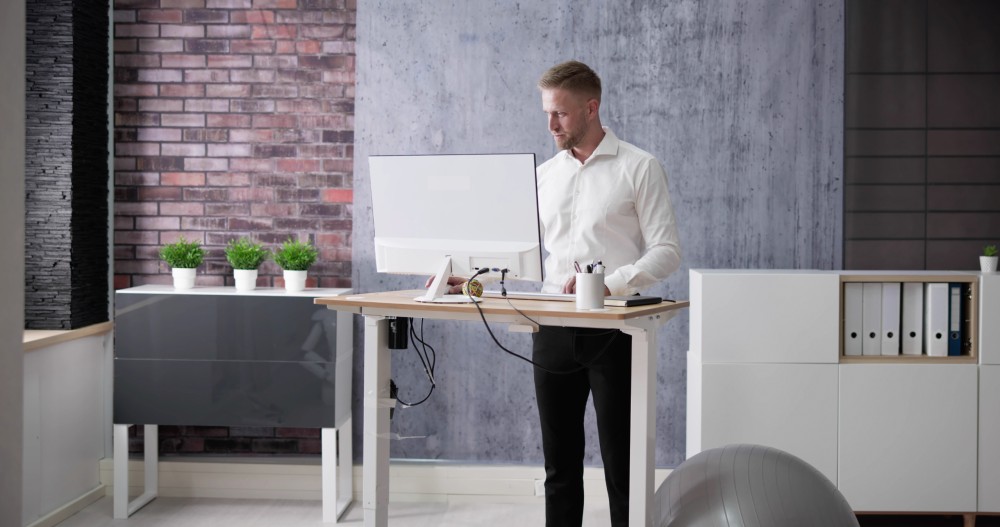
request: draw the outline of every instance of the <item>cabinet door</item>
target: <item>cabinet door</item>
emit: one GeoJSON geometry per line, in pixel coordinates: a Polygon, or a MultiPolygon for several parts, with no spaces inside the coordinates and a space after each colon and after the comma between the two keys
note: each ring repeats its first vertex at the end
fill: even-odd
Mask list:
{"type": "Polygon", "coordinates": [[[851,364],[840,366],[839,447],[838,487],[855,511],[971,512],[976,510],[977,494],[977,365],[921,364],[851,364]]]}
{"type": "MultiPolygon", "coordinates": [[[[705,364],[701,370],[701,450],[739,443],[770,446],[797,456],[813,466],[829,478],[831,482],[836,482],[837,392],[837,364],[705,364]]],[[[697,453],[688,448],[689,456],[697,453]]],[[[689,418],[689,425],[697,420],[689,418]]]]}
{"type": "Polygon", "coordinates": [[[979,340],[981,364],[1000,365],[1000,325],[988,322],[997,320],[1000,315],[1000,274],[992,274],[982,273],[979,278],[981,282],[979,312],[979,325],[980,329],[979,340]]]}
{"type": "Polygon", "coordinates": [[[979,375],[980,401],[982,402],[979,414],[979,493],[978,510],[982,512],[1000,512],[1000,412],[997,407],[1000,402],[1000,366],[996,365],[980,366],[979,375]]]}

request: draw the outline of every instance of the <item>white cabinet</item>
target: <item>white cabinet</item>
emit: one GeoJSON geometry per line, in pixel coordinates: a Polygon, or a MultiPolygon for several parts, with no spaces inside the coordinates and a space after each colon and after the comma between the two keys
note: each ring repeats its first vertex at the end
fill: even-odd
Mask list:
{"type": "Polygon", "coordinates": [[[977,413],[977,366],[942,364],[849,364],[840,366],[838,487],[856,511],[976,511],[977,413]]]}
{"type": "Polygon", "coordinates": [[[981,365],[979,371],[980,403],[979,407],[978,482],[978,511],[983,512],[1000,512],[1000,365],[981,365]]]}
{"type": "Polygon", "coordinates": [[[753,443],[775,447],[802,458],[836,483],[855,510],[869,512],[1000,512],[1000,389],[1000,300],[1000,275],[959,272],[896,272],[691,270],[691,348],[688,355],[687,457],[707,449],[734,443],[753,443]],[[869,282],[961,282],[972,293],[962,309],[971,319],[963,327],[973,342],[961,357],[845,357],[841,356],[843,283],[869,282]]]}

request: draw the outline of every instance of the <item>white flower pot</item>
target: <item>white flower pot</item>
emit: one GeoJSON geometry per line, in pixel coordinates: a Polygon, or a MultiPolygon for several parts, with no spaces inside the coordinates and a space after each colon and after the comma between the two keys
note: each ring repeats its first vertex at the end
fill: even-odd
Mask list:
{"type": "Polygon", "coordinates": [[[307,277],[307,271],[301,270],[284,270],[283,275],[286,291],[293,292],[298,292],[304,290],[307,277]]]}
{"type": "Polygon", "coordinates": [[[172,268],[173,287],[178,290],[184,290],[193,288],[195,283],[196,273],[196,268],[172,268]]]}
{"type": "Polygon", "coordinates": [[[257,269],[250,270],[234,269],[235,285],[237,291],[251,291],[255,290],[258,271],[257,269]]]}
{"type": "Polygon", "coordinates": [[[998,256],[980,256],[980,263],[982,272],[987,272],[992,273],[997,271],[998,265],[998,256]]]}

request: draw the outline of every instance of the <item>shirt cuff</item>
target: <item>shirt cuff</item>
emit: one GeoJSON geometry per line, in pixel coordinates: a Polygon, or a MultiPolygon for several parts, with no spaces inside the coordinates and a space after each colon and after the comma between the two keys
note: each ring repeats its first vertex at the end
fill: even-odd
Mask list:
{"type": "Polygon", "coordinates": [[[627,283],[621,273],[617,271],[605,277],[605,285],[613,296],[619,296],[627,294],[627,283]]]}

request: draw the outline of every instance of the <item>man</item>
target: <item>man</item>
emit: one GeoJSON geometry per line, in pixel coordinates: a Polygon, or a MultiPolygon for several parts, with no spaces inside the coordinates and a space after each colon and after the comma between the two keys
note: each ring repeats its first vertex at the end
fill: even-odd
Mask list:
{"type": "MultiPolygon", "coordinates": [[[[605,294],[630,295],[665,278],[680,267],[681,252],[664,170],[652,155],[618,139],[611,130],[602,126],[600,118],[601,81],[594,71],[582,62],[570,61],[551,67],[538,82],[549,130],[561,152],[538,167],[539,210],[546,250],[544,291],[575,293],[575,262],[584,265],[600,261],[605,267],[605,294]]],[[[533,339],[534,378],[541,425],[546,474],[546,526],[581,526],[583,509],[584,412],[588,398],[592,392],[613,526],[628,525],[629,441],[631,341],[629,335],[616,331],[561,327],[542,327],[533,339]]]]}

